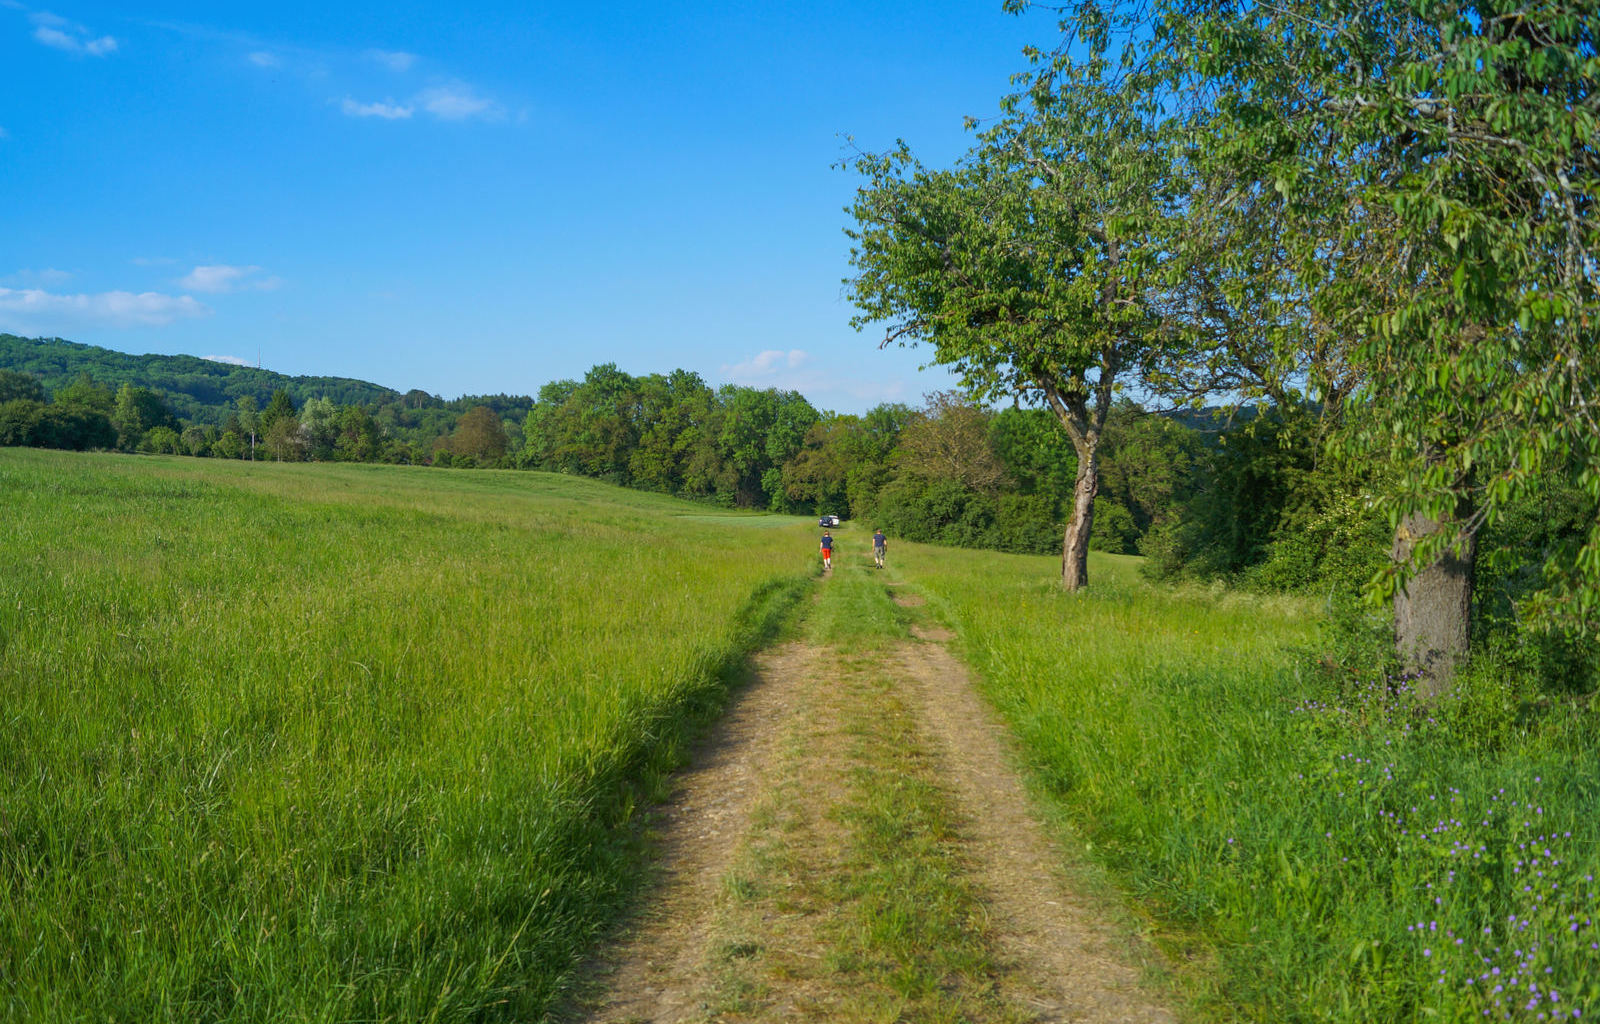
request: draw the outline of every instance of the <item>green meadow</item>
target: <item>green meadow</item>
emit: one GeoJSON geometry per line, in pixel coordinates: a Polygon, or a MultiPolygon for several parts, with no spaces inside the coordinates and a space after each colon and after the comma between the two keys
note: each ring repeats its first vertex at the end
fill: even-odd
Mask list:
{"type": "Polygon", "coordinates": [[[717,712],[747,652],[765,641],[815,570],[813,533],[802,520],[730,515],[578,479],[541,474],[67,454],[5,449],[0,463],[0,1020],[527,1020],[540,1016],[562,974],[633,889],[642,857],[628,824],[637,805],[656,794],[685,737],[717,712]]]}
{"type": "Polygon", "coordinates": [[[896,544],[890,560],[957,632],[964,654],[1019,737],[1040,799],[1064,824],[1064,835],[1105,868],[1147,916],[1152,934],[1166,947],[1200,1019],[1353,1022],[1571,1019],[1600,1013],[1600,907],[1594,879],[1600,864],[1600,719],[1587,695],[1553,699],[1516,680],[1469,674],[1456,696],[1431,707],[1415,699],[1406,680],[1364,675],[1330,664],[1318,604],[1297,598],[1151,586],[1140,579],[1134,557],[1096,556],[1089,591],[1067,595],[1054,584],[1057,560],[896,544]]]}
{"type": "MultiPolygon", "coordinates": [[[[0,1020],[530,1021],[542,1016],[572,965],[636,893],[646,855],[634,825],[691,736],[720,711],[749,651],[773,639],[817,574],[813,520],[727,513],[561,475],[332,464],[290,465],[12,450],[0,451],[0,1020]]],[[[1330,660],[1323,608],[1306,599],[1148,585],[1131,557],[1095,556],[1088,592],[1061,592],[1058,561],[890,541],[888,580],[923,594],[1020,740],[1035,791],[1076,861],[1100,864],[1168,955],[1191,1011],[1202,1020],[1321,1021],[1541,1020],[1600,1012],[1594,873],[1600,865],[1600,730],[1588,695],[1545,695],[1514,680],[1469,673],[1455,697],[1427,706],[1399,679],[1365,676],[1330,660]]],[[[807,635],[869,654],[893,609],[855,584],[870,564],[865,524],[847,524],[807,635]]]]}

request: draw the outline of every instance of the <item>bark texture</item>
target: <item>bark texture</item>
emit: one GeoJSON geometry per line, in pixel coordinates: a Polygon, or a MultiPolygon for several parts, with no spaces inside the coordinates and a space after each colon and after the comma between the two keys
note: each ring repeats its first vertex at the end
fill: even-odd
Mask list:
{"type": "MultiPolygon", "coordinates": [[[[1411,578],[1394,596],[1396,649],[1407,671],[1418,675],[1417,689],[1425,696],[1438,696],[1450,689],[1456,669],[1470,650],[1470,625],[1476,543],[1476,535],[1465,532],[1457,545],[1411,578]]],[[[1408,559],[1418,542],[1440,531],[1441,523],[1423,515],[1407,516],[1396,532],[1393,553],[1396,562],[1408,559]]]]}
{"type": "Polygon", "coordinates": [[[1062,583],[1067,590],[1075,591],[1088,585],[1087,561],[1095,501],[1099,482],[1097,448],[1077,444],[1078,463],[1074,489],[1073,514],[1065,529],[1062,560],[1062,583]]]}

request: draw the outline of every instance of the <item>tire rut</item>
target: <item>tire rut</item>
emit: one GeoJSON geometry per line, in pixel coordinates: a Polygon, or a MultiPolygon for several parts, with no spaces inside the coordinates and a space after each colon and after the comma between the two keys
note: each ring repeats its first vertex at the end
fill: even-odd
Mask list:
{"type": "MultiPolygon", "coordinates": [[[[1007,954],[1018,964],[1030,990],[1026,998],[1040,1022],[1105,1022],[1109,1024],[1154,1024],[1175,1021],[1174,1015],[1145,991],[1127,937],[1103,919],[1088,900],[1071,890],[1060,874],[1060,855],[1033,815],[1006,728],[976,691],[966,667],[938,642],[903,645],[896,653],[901,675],[914,695],[923,724],[947,766],[946,779],[969,823],[978,882],[989,895],[994,930],[1007,954]]],[[[930,630],[922,635],[947,636],[930,630]]]]}
{"type": "Polygon", "coordinates": [[[751,811],[770,780],[765,777],[782,740],[793,726],[801,706],[797,683],[811,675],[816,649],[792,642],[759,654],[754,661],[754,678],[737,696],[732,707],[693,754],[690,765],[676,776],[671,797],[655,814],[647,829],[657,836],[658,859],[646,907],[599,953],[580,969],[576,1000],[590,1005],[588,1014],[565,1013],[561,1019],[611,1023],[699,1019],[705,976],[704,952],[715,916],[718,894],[742,838],[749,832],[751,811]]]}
{"type": "MultiPolygon", "coordinates": [[[[761,884],[793,885],[793,874],[838,871],[840,845],[833,812],[852,769],[839,723],[848,718],[850,699],[832,673],[832,649],[790,642],[755,658],[755,676],[676,781],[670,802],[657,811],[651,829],[658,837],[659,865],[644,910],[583,968],[574,1004],[588,1009],[559,1017],[599,1024],[662,1024],[714,1020],[857,1019],[833,1010],[850,1005],[849,980],[817,967],[839,953],[828,945],[828,907],[783,905],[783,897],[741,907],[733,892],[751,884],[752,865],[767,865],[761,884]],[[742,1011],[725,1014],[729,949],[765,950],[766,961],[737,962],[732,970],[765,995],[741,1003],[742,1011]]],[[[959,822],[966,877],[982,902],[979,924],[998,951],[992,975],[980,982],[1012,1008],[992,1019],[1119,1024],[1167,1024],[1177,1018],[1141,977],[1141,963],[1157,960],[1062,874],[1062,855],[1033,815],[1007,729],[973,686],[971,675],[945,646],[949,631],[918,623],[911,638],[889,644],[872,655],[869,672],[899,695],[959,822]]]]}

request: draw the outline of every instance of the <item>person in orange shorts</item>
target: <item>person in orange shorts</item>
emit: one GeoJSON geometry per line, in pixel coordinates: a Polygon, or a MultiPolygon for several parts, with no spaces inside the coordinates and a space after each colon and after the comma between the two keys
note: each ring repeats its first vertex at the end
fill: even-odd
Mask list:
{"type": "Polygon", "coordinates": [[[831,570],[831,562],[833,543],[833,539],[830,532],[824,532],[821,541],[821,552],[825,569],[831,570]]]}

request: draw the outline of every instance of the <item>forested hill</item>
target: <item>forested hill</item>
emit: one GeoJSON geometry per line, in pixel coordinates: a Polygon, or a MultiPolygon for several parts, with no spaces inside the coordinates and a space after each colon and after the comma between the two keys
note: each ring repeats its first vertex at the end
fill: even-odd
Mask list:
{"type": "MultiPolygon", "coordinates": [[[[240,397],[250,396],[264,409],[275,390],[286,390],[298,406],[313,397],[324,397],[339,405],[389,403],[404,397],[392,389],[361,380],[340,377],[296,376],[185,355],[134,355],[56,338],[27,338],[0,333],[0,368],[32,374],[52,393],[86,373],[99,385],[115,389],[125,383],[162,392],[174,413],[183,420],[221,425],[240,397]]],[[[419,392],[405,397],[438,402],[433,396],[419,392]]]]}

